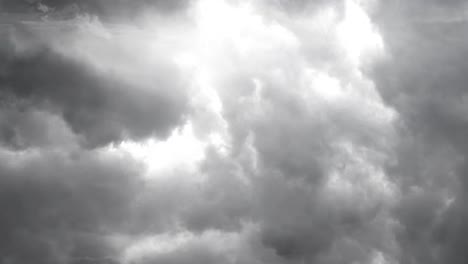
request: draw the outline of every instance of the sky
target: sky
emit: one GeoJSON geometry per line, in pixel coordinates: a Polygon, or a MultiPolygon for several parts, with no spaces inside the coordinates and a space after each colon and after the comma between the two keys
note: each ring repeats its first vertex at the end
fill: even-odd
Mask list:
{"type": "Polygon", "coordinates": [[[468,132],[468,3],[460,0],[439,1],[431,0],[105,0],[0,0],[0,264],[419,264],[468,264],[468,206],[464,203],[468,196],[468,143],[464,140],[468,132]]]}

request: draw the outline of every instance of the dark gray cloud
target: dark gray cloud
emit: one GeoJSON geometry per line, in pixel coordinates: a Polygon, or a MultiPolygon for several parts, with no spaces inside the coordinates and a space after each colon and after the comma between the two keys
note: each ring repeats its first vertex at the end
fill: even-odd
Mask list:
{"type": "Polygon", "coordinates": [[[398,164],[389,168],[395,180],[401,184],[404,198],[398,207],[396,214],[402,227],[398,237],[403,249],[402,263],[463,263],[467,261],[466,251],[462,249],[465,243],[466,223],[466,212],[462,204],[466,197],[466,172],[464,162],[468,153],[464,136],[467,132],[466,109],[466,70],[466,3],[462,1],[438,1],[402,3],[395,1],[383,1],[375,17],[391,57],[374,69],[376,85],[386,101],[395,107],[400,114],[403,122],[398,150],[398,164]]]}
{"type": "Polygon", "coordinates": [[[48,17],[46,18],[57,20],[71,19],[79,15],[91,15],[96,16],[105,21],[130,21],[138,19],[140,15],[148,13],[165,14],[173,14],[186,8],[190,4],[191,0],[175,0],[171,1],[161,0],[138,0],[134,1],[118,0],[2,0],[0,3],[0,10],[7,13],[14,13],[19,14],[24,13],[29,14],[31,18],[48,17]]]}
{"type": "MultiPolygon", "coordinates": [[[[2,101],[13,101],[5,103],[5,108],[21,107],[28,111],[38,110],[51,112],[63,118],[73,132],[82,137],[82,144],[91,147],[100,146],[113,142],[118,142],[125,139],[139,139],[155,135],[165,138],[173,127],[183,122],[183,115],[187,108],[187,100],[182,92],[183,84],[174,65],[168,64],[153,65],[155,71],[154,75],[147,78],[129,80],[129,72],[120,72],[105,64],[103,69],[99,70],[80,58],[72,49],[65,48],[65,54],[55,49],[54,42],[58,40],[57,31],[49,32],[47,28],[30,31],[28,28],[22,30],[12,26],[10,34],[4,32],[5,40],[2,44],[0,85],[2,101]],[[39,34],[50,34],[52,39],[44,40],[39,34]],[[27,43],[24,49],[19,47],[27,43]]],[[[105,40],[101,39],[101,48],[105,49],[105,40]]],[[[72,25],[64,30],[78,30],[72,25]]],[[[13,133],[13,127],[9,127],[9,133],[13,133]]],[[[121,61],[122,65],[132,61],[121,61]]],[[[55,30],[60,31],[61,25],[55,30]]],[[[118,48],[113,52],[119,52],[118,48]]]]}
{"type": "Polygon", "coordinates": [[[132,201],[142,184],[136,176],[140,170],[136,163],[129,159],[102,155],[98,153],[80,153],[69,155],[58,152],[27,152],[20,154],[2,150],[0,168],[1,180],[1,225],[0,229],[1,261],[5,263],[83,263],[74,259],[117,257],[117,253],[110,240],[115,231],[126,229],[126,220],[132,201]]]}
{"type": "Polygon", "coordinates": [[[11,107],[3,107],[2,110],[3,111],[0,119],[1,126],[0,141],[4,147],[12,149],[26,149],[32,146],[43,148],[53,147],[60,147],[71,148],[76,144],[77,138],[60,116],[55,115],[45,111],[40,111],[31,109],[23,110],[11,107]]]}
{"type": "MultiPolygon", "coordinates": [[[[110,31],[95,21],[37,22],[22,23],[23,18],[37,11],[18,9],[10,2],[2,2],[4,9],[13,13],[0,28],[1,43],[0,48],[0,192],[1,199],[0,234],[0,263],[119,263],[124,242],[119,237],[138,236],[146,232],[160,232],[162,228],[172,228],[174,218],[169,209],[143,206],[157,199],[158,195],[145,195],[146,186],[142,179],[144,172],[142,164],[123,152],[110,147],[126,140],[142,140],[148,138],[165,139],[174,128],[184,123],[189,106],[185,80],[180,74],[170,55],[163,57],[164,51],[159,50],[148,59],[148,46],[138,46],[143,36],[133,29],[130,33],[110,31]],[[151,209],[161,210],[154,215],[142,211],[151,209]],[[155,227],[158,221],[170,224],[155,227]],[[149,214],[153,219],[142,220],[149,214]],[[152,225],[143,225],[144,220],[152,225]]],[[[153,191],[160,191],[159,196],[176,201],[176,197],[150,186],[153,191]]]]}
{"type": "Polygon", "coordinates": [[[149,255],[139,260],[139,263],[146,264],[152,263],[173,264],[187,264],[191,263],[196,264],[218,264],[230,263],[228,257],[221,252],[217,252],[210,247],[213,245],[197,245],[195,241],[195,243],[190,243],[175,251],[161,254],[156,254],[153,256],[149,255]]]}
{"type": "MultiPolygon", "coordinates": [[[[0,190],[2,214],[0,222],[0,262],[11,263],[162,263],[270,263],[274,264],[399,263],[465,263],[467,256],[464,251],[467,213],[463,203],[467,193],[465,158],[468,150],[463,138],[466,133],[465,63],[466,35],[460,1],[438,2],[379,2],[367,7],[383,39],[383,50],[372,36],[372,29],[357,3],[340,1],[262,1],[239,7],[238,1],[208,2],[192,8],[181,26],[178,10],[186,10],[192,1],[45,1],[0,2],[16,22],[22,20],[18,13],[43,16],[42,22],[14,23],[2,31],[0,47],[0,190]],[[129,156],[122,141],[145,145],[147,138],[159,143],[184,124],[193,128],[204,157],[188,169],[178,164],[163,170],[144,170],[178,155],[169,148],[161,155],[157,150],[139,150],[145,158],[141,161],[129,156]],[[136,30],[128,22],[146,12],[163,13],[174,19],[136,30]],[[69,14],[97,14],[98,20],[85,16],[65,21],[69,14]],[[99,24],[112,20],[126,21],[126,25],[99,24]],[[385,54],[377,66],[367,61],[385,54]],[[347,30],[361,33],[357,41],[347,30]]],[[[170,145],[190,149],[190,138],[185,143],[170,145]]]]}

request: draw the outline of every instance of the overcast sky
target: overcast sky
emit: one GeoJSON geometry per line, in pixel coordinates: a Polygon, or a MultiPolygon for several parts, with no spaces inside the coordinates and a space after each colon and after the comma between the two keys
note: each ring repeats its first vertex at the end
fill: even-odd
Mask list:
{"type": "Polygon", "coordinates": [[[468,162],[468,5],[466,1],[339,0],[0,0],[0,264],[361,264],[468,264],[468,162]]]}

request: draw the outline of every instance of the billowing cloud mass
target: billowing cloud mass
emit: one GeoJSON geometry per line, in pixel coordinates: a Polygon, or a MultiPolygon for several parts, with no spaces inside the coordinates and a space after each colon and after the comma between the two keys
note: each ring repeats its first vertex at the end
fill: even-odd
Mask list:
{"type": "Polygon", "coordinates": [[[400,221],[401,229],[397,234],[402,250],[402,263],[466,263],[468,256],[463,248],[466,243],[466,207],[464,203],[467,194],[466,183],[466,167],[465,160],[468,153],[464,137],[466,133],[466,65],[465,61],[466,47],[466,5],[463,1],[427,2],[417,1],[398,6],[396,2],[382,3],[382,11],[376,12],[375,17],[379,24],[380,31],[387,44],[388,60],[373,69],[373,79],[385,101],[400,113],[403,125],[397,150],[400,162],[391,166],[387,169],[401,186],[402,199],[395,211],[396,218],[400,221]]]}
{"type": "Polygon", "coordinates": [[[250,264],[353,263],[372,264],[467,263],[468,255],[465,251],[468,211],[464,203],[468,193],[465,161],[468,151],[464,136],[468,130],[465,88],[466,13],[468,6],[462,1],[390,1],[368,0],[307,1],[193,0],[159,1],[0,0],[0,264],[65,264],[92,263],[137,264],[161,263],[166,264],[250,264]]]}

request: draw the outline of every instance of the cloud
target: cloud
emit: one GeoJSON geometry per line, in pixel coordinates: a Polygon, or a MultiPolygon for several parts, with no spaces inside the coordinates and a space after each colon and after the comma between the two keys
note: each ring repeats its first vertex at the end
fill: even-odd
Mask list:
{"type": "Polygon", "coordinates": [[[42,147],[40,148],[56,147],[72,148],[77,140],[75,136],[70,130],[66,123],[58,116],[45,111],[34,110],[30,109],[25,111],[13,107],[9,108],[5,107],[1,116],[1,142],[3,142],[5,146],[11,149],[26,149],[31,146],[42,147]]]}
{"type": "Polygon", "coordinates": [[[36,151],[18,153],[2,150],[1,177],[2,216],[0,231],[2,235],[1,248],[2,261],[12,263],[27,263],[33,261],[39,263],[75,263],[72,259],[82,257],[103,258],[112,254],[111,239],[112,234],[125,227],[127,214],[132,200],[140,186],[139,180],[135,176],[139,170],[137,164],[124,157],[85,152],[72,156],[58,152],[36,151]]]}
{"type": "Polygon", "coordinates": [[[5,41],[0,44],[0,88],[2,101],[0,119],[0,171],[5,207],[11,207],[1,227],[4,262],[22,263],[34,260],[44,263],[114,262],[119,263],[417,263],[463,263],[464,239],[456,234],[465,230],[466,213],[462,204],[465,194],[464,92],[462,28],[445,19],[444,12],[457,9],[458,3],[430,4],[424,8],[438,15],[437,20],[414,7],[415,3],[399,6],[378,1],[198,1],[76,2],[78,16],[70,19],[58,16],[74,2],[41,1],[54,11],[40,21],[21,22],[17,13],[1,31],[5,41]],[[156,9],[143,15],[143,6],[156,9]]]}
{"type": "MultiPolygon", "coordinates": [[[[202,163],[201,175],[192,174],[192,178],[200,177],[199,183],[201,194],[206,194],[206,200],[190,196],[186,209],[176,217],[181,228],[197,238],[214,229],[224,232],[243,232],[245,223],[252,223],[258,227],[247,244],[256,250],[248,254],[242,250],[233,251],[232,259],[237,260],[250,256],[252,263],[334,263],[391,261],[398,258],[399,248],[394,237],[396,228],[391,211],[398,198],[398,186],[389,180],[384,169],[387,162],[391,162],[396,133],[394,127],[399,115],[383,102],[373,84],[362,72],[360,66],[365,64],[365,60],[382,52],[379,39],[373,37],[355,45],[358,51],[364,45],[359,56],[350,55],[346,43],[342,43],[341,16],[334,6],[311,12],[309,18],[284,17],[270,12],[263,13],[259,6],[246,4],[233,5],[214,1],[201,1],[194,11],[201,41],[185,54],[182,62],[195,76],[195,86],[211,95],[200,99],[208,101],[191,115],[194,131],[203,134],[217,133],[226,146],[225,150],[209,142],[205,159],[202,163]],[[332,46],[314,46],[315,39],[331,40],[332,46]],[[331,55],[317,58],[312,51],[331,55]]],[[[214,253],[187,253],[181,244],[177,255],[147,251],[147,255],[164,263],[185,262],[185,254],[211,262],[214,253]]],[[[372,33],[373,27],[356,23],[354,29],[372,33]]],[[[355,13],[345,11],[345,17],[353,21],[355,13]]],[[[350,7],[358,9],[357,15],[365,15],[362,10],[350,3],[350,7]]],[[[223,257],[218,262],[227,262],[223,257]]],[[[177,178],[178,183],[185,180],[177,178]]]]}
{"type": "Polygon", "coordinates": [[[402,228],[399,234],[399,241],[403,249],[402,261],[420,263],[463,263],[467,256],[461,248],[465,242],[463,233],[466,227],[463,223],[467,213],[460,205],[466,196],[464,159],[467,153],[466,143],[462,135],[466,133],[465,104],[465,42],[466,4],[460,1],[434,2],[415,2],[400,4],[391,1],[383,3],[375,16],[388,50],[389,58],[374,69],[373,78],[385,101],[394,107],[400,114],[402,122],[399,133],[400,143],[397,149],[397,163],[387,169],[401,186],[403,196],[396,214],[402,228]]]}
{"type": "MultiPolygon", "coordinates": [[[[170,135],[173,129],[185,123],[185,116],[189,110],[188,84],[173,61],[172,48],[164,48],[164,40],[130,26],[107,27],[95,20],[84,17],[68,21],[19,22],[3,24],[0,33],[3,39],[0,49],[0,93],[1,103],[0,126],[0,181],[2,186],[1,254],[1,263],[119,263],[119,252],[123,247],[122,236],[137,236],[142,233],[157,230],[142,224],[143,210],[151,208],[138,205],[141,199],[146,199],[145,168],[127,152],[115,149],[121,142],[148,139],[163,140],[170,135]]],[[[176,199],[170,194],[160,193],[168,199],[176,199]]],[[[174,218],[167,212],[169,221],[174,218]]],[[[147,222],[157,221],[156,216],[147,222]]]]}
{"type": "Polygon", "coordinates": [[[12,26],[9,34],[5,32],[6,40],[2,49],[2,59],[1,94],[18,103],[9,102],[10,105],[21,105],[27,109],[47,111],[61,116],[72,130],[83,138],[83,144],[90,147],[100,146],[113,142],[118,142],[127,138],[140,139],[155,135],[161,137],[168,136],[172,128],[183,122],[183,118],[188,106],[184,81],[170,58],[154,57],[145,61],[142,53],[134,54],[138,49],[150,48],[133,46],[131,38],[139,35],[121,36],[105,35],[106,29],[89,23],[87,28],[81,28],[79,20],[70,25],[53,23],[48,27],[39,25],[22,29],[12,26]],[[119,53],[120,62],[111,59],[119,53]],[[58,33],[67,28],[68,33],[58,33]],[[120,44],[110,45],[116,40],[120,44]]]}
{"type": "Polygon", "coordinates": [[[150,0],[124,1],[126,0],[99,0],[95,1],[85,0],[67,0],[63,1],[51,0],[21,0],[23,1],[1,0],[0,5],[4,11],[11,13],[26,13],[36,18],[41,17],[45,17],[57,20],[71,19],[78,15],[86,14],[96,16],[105,21],[128,21],[137,20],[142,14],[151,13],[171,15],[186,8],[190,4],[191,0],[176,0],[172,1],[150,0]]]}

